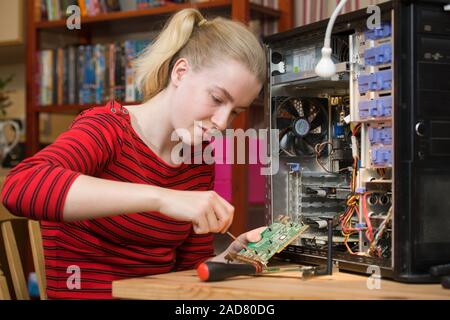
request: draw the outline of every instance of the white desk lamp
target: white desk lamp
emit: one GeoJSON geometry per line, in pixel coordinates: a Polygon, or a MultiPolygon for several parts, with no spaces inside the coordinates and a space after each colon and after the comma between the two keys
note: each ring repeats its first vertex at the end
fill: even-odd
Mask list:
{"type": "Polygon", "coordinates": [[[322,55],[321,59],[317,65],[316,64],[315,70],[316,74],[321,77],[326,78],[333,76],[336,72],[336,67],[334,63],[331,58],[332,49],[331,48],[331,33],[336,19],[340,12],[348,0],[341,0],[335,9],[330,18],[327,26],[324,43],[324,46],[321,51],[322,55]]]}

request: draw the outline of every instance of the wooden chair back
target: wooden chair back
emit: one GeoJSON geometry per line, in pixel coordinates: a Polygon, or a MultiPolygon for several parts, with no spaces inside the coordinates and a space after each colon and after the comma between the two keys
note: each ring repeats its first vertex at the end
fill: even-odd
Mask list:
{"type": "MultiPolygon", "coordinates": [[[[26,279],[17,244],[16,238],[14,234],[13,225],[12,221],[19,219],[25,219],[11,215],[8,210],[0,203],[0,224],[3,241],[3,247],[0,243],[0,250],[4,250],[7,260],[12,284],[16,299],[21,300],[30,300],[26,279]]],[[[39,221],[28,220],[27,224],[34,267],[36,273],[40,297],[43,300],[47,300],[46,289],[45,266],[44,259],[42,238],[39,221]]],[[[11,292],[8,286],[5,275],[0,264],[0,300],[7,300],[11,299],[11,292]]]]}

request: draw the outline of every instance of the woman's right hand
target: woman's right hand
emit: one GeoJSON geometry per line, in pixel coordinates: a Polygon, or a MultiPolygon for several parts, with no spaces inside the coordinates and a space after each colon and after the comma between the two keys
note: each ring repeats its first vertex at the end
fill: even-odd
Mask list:
{"type": "Polygon", "coordinates": [[[216,233],[225,233],[232,223],[234,214],[234,207],[214,191],[183,191],[168,189],[161,189],[162,194],[159,200],[159,209],[158,211],[174,219],[184,221],[188,221],[192,222],[195,234],[216,233]]]}

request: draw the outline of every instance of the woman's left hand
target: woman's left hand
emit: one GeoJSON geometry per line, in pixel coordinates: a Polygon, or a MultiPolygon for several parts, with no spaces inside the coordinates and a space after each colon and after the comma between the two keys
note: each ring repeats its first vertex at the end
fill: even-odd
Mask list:
{"type": "Polygon", "coordinates": [[[268,227],[259,227],[261,228],[254,229],[245,233],[244,233],[237,237],[238,240],[234,240],[225,251],[207,261],[220,262],[228,262],[224,257],[228,254],[232,254],[230,255],[236,254],[244,248],[242,244],[246,245],[250,242],[257,242],[261,240],[261,233],[268,227]]]}

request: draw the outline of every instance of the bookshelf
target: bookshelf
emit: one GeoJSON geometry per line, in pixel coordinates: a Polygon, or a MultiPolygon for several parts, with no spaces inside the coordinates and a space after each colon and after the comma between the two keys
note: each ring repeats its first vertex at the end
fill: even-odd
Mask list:
{"type": "MultiPolygon", "coordinates": [[[[83,18],[82,23],[85,25],[89,25],[98,24],[103,22],[116,21],[131,20],[136,18],[160,15],[169,14],[182,9],[194,6],[200,10],[207,9],[219,9],[230,10],[233,0],[214,0],[209,2],[189,3],[170,3],[160,7],[129,11],[124,11],[99,14],[95,16],[87,16],[83,18]]],[[[250,14],[254,17],[262,17],[279,18],[281,15],[280,11],[260,5],[254,3],[250,3],[250,14]]],[[[34,24],[37,29],[58,28],[65,27],[66,23],[65,20],[58,20],[56,21],[39,21],[34,24]]]]}
{"type": "MultiPolygon", "coordinates": [[[[191,3],[169,3],[163,6],[139,10],[104,13],[93,16],[82,16],[81,21],[81,30],[72,30],[66,29],[66,19],[47,21],[37,19],[41,16],[40,11],[39,0],[27,0],[26,82],[26,157],[31,156],[40,150],[42,146],[39,140],[39,116],[43,113],[50,113],[73,114],[74,116],[83,110],[102,104],[67,104],[38,106],[36,78],[38,63],[36,58],[38,52],[41,48],[42,34],[50,35],[50,39],[54,38],[55,44],[59,46],[60,36],[66,34],[76,38],[77,44],[92,44],[92,34],[102,29],[104,33],[117,32],[116,26],[120,26],[121,34],[128,32],[137,32],[163,26],[164,21],[173,13],[184,8],[193,7],[197,8],[208,16],[225,16],[247,24],[253,19],[258,19],[262,21],[276,21],[279,31],[284,31],[293,27],[293,0],[279,0],[277,9],[270,8],[259,4],[252,3],[248,0],[211,0],[207,2],[191,3]]],[[[247,169],[245,165],[233,165],[232,172],[232,180],[240,183],[233,184],[233,201],[236,211],[235,220],[231,231],[236,234],[240,234],[246,230],[247,194],[247,169]]],[[[233,122],[233,127],[246,129],[249,125],[249,115],[243,114],[233,122]]],[[[133,103],[125,102],[129,105],[133,103]]]]}

